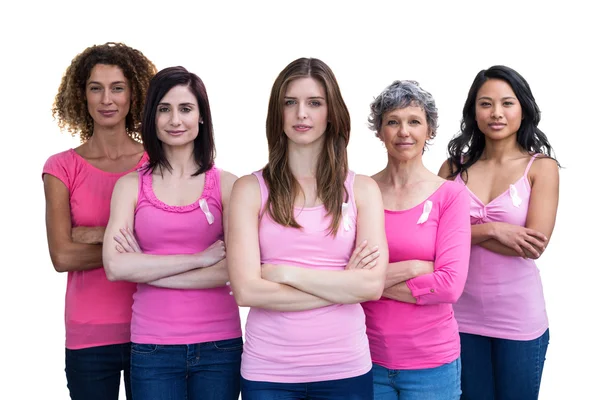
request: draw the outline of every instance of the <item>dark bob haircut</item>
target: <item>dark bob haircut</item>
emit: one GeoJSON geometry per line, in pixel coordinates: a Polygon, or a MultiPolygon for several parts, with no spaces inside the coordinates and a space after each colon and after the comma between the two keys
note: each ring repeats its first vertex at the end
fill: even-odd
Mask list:
{"type": "Polygon", "coordinates": [[[150,81],[143,113],[142,126],[142,137],[145,150],[149,157],[149,163],[146,168],[147,171],[153,171],[158,167],[164,168],[170,171],[171,167],[165,155],[162,142],[157,137],[156,117],[158,105],[165,95],[175,86],[187,86],[197,99],[200,115],[199,133],[194,142],[194,157],[199,169],[192,176],[196,176],[205,172],[212,168],[216,154],[212,120],[209,102],[205,86],[202,80],[196,75],[187,71],[184,67],[178,66],[163,69],[154,76],[150,81]]]}

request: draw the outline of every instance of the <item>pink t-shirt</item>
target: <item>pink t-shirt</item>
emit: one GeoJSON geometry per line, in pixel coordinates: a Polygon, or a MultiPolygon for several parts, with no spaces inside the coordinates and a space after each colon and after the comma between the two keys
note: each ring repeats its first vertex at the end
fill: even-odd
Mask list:
{"type": "MultiPolygon", "coordinates": [[[[105,345],[125,343],[130,342],[130,328],[132,297],[136,285],[128,282],[109,282],[103,268],[98,268],[85,271],[68,271],[65,311],[66,347],[72,350],[105,345]]],[[[68,188],[72,227],[85,227],[106,226],[109,218],[111,197],[115,183],[122,176],[138,168],[148,160],[145,152],[135,169],[121,173],[112,173],[101,170],[93,166],[72,149],[51,156],[45,163],[42,174],[49,174],[59,179],[68,188]]]]}
{"type": "MultiPolygon", "coordinates": [[[[136,343],[173,345],[178,344],[192,344],[242,337],[238,306],[226,286],[208,289],[176,289],[162,288],[140,283],[134,295],[133,312],[131,331],[131,341],[136,343]]],[[[183,206],[170,206],[158,199],[153,191],[151,174],[140,171],[138,201],[135,211],[134,230],[142,252],[146,254],[161,255],[192,254],[203,251],[217,240],[223,239],[222,208],[220,181],[220,171],[213,166],[205,175],[205,185],[200,198],[191,204],[183,206]]]]}
{"type": "MultiPolygon", "coordinates": [[[[471,249],[470,266],[469,273],[464,292],[454,308],[460,332],[513,340],[532,340],[542,335],[548,327],[548,322],[540,274],[534,260],[513,256],[507,256],[496,253],[474,244],[471,249]]],[[[534,155],[527,166],[523,176],[505,191],[485,205],[469,189],[471,225],[495,222],[502,222],[525,227],[531,190],[527,174],[536,155],[534,155]]],[[[461,177],[457,176],[455,181],[465,184],[461,177]]]]}
{"type": "Polygon", "coordinates": [[[434,261],[434,272],[405,281],[412,294],[417,300],[416,304],[402,302],[383,297],[379,300],[363,303],[372,358],[373,362],[389,369],[411,370],[437,367],[455,360],[460,356],[460,342],[457,324],[451,307],[463,290],[468,270],[470,245],[469,198],[463,186],[447,180],[422,203],[407,210],[395,211],[385,210],[385,226],[389,249],[389,263],[411,260],[434,261]]]}
{"type": "MultiPolygon", "coordinates": [[[[359,304],[337,304],[311,310],[291,312],[276,311],[252,307],[247,318],[241,373],[246,380],[286,383],[313,382],[341,379],[363,375],[372,368],[363,310],[359,304]]],[[[349,198],[343,214],[346,221],[346,228],[342,222],[336,236],[327,235],[331,219],[327,217],[325,207],[296,208],[295,217],[302,229],[284,227],[274,222],[268,213],[264,213],[259,223],[259,235],[261,263],[282,264],[315,269],[343,270],[346,265],[355,246],[356,232],[356,207],[353,194],[354,173],[350,172],[345,184],[349,194],[349,198]]],[[[268,197],[268,191],[261,172],[254,173],[260,184],[263,209],[268,197]]]]}

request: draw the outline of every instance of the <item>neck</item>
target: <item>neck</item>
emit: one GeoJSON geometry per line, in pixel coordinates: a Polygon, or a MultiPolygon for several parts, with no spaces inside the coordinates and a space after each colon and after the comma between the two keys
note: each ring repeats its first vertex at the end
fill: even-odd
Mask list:
{"type": "Polygon", "coordinates": [[[172,169],[171,171],[163,171],[164,174],[168,174],[178,178],[189,177],[198,170],[198,166],[196,163],[194,156],[194,143],[192,142],[183,146],[170,146],[163,143],[163,147],[167,161],[168,161],[172,169]]]}
{"type": "Polygon", "coordinates": [[[320,154],[323,146],[323,141],[318,141],[305,146],[303,146],[288,142],[288,164],[292,173],[296,179],[308,178],[312,178],[316,177],[316,172],[318,160],[320,154]]]}
{"type": "Polygon", "coordinates": [[[398,160],[388,155],[388,162],[385,169],[384,168],[382,178],[394,187],[397,188],[401,188],[423,180],[423,178],[431,174],[425,167],[423,164],[421,156],[415,158],[410,160],[398,160]]]}
{"type": "Polygon", "coordinates": [[[96,125],[94,127],[93,134],[87,142],[87,146],[92,152],[112,159],[116,159],[123,154],[130,152],[131,146],[137,143],[126,134],[125,124],[113,127],[103,127],[96,125]]]}
{"type": "Polygon", "coordinates": [[[486,137],[485,143],[485,147],[481,158],[485,160],[489,160],[497,162],[502,162],[507,159],[514,158],[515,155],[524,153],[516,141],[516,134],[501,140],[491,140],[486,137]]]}

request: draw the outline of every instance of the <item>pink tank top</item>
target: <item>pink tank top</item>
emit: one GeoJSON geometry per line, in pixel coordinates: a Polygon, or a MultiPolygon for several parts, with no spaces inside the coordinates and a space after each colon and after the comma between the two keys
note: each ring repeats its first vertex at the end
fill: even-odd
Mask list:
{"type": "MultiPolygon", "coordinates": [[[[241,374],[246,380],[286,383],[313,382],[341,379],[363,375],[372,368],[365,325],[365,316],[360,304],[337,304],[312,310],[293,312],[282,312],[251,307],[247,319],[241,374]]],[[[296,208],[295,217],[302,229],[284,227],[274,222],[268,213],[264,213],[259,223],[259,244],[262,263],[283,264],[307,268],[335,270],[343,270],[355,246],[356,232],[356,207],[353,194],[354,173],[350,172],[345,183],[349,198],[344,213],[346,224],[341,223],[336,236],[327,235],[331,219],[327,217],[325,207],[296,208]]],[[[268,191],[260,170],[254,173],[260,185],[263,209],[268,197],[268,191]]]]}
{"type": "MultiPolygon", "coordinates": [[[[227,286],[209,289],[176,289],[162,288],[140,283],[134,295],[131,334],[131,342],[149,344],[191,344],[235,338],[241,336],[241,330],[238,307],[227,286]]],[[[139,172],[139,186],[138,201],[135,211],[134,228],[141,250],[147,254],[162,255],[193,254],[204,250],[217,240],[223,239],[222,207],[219,170],[213,166],[206,174],[204,189],[200,198],[193,203],[185,206],[170,206],[159,200],[152,190],[152,173],[139,172]]]]}
{"type": "MultiPolygon", "coordinates": [[[[534,260],[513,256],[507,256],[495,253],[477,245],[471,247],[470,265],[467,280],[463,294],[454,306],[454,310],[460,332],[513,340],[532,340],[542,335],[548,327],[548,322],[540,274],[534,260]]],[[[483,204],[475,194],[469,190],[471,201],[470,213],[472,225],[494,222],[502,222],[525,227],[531,190],[527,174],[537,154],[534,154],[527,166],[524,175],[503,193],[490,201],[487,205],[483,204]]],[[[459,174],[454,180],[465,184],[459,174]]]]}

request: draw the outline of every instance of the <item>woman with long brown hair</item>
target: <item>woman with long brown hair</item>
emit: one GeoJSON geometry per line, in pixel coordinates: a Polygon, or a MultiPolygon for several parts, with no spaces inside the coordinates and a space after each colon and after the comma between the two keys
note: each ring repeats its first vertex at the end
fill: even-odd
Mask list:
{"type": "Polygon", "coordinates": [[[382,293],[388,256],[381,195],[375,182],[369,177],[356,175],[348,169],[346,148],[349,140],[350,118],[332,70],[319,59],[301,58],[289,64],[279,75],[272,88],[267,119],[267,135],[270,160],[263,170],[243,177],[236,182],[232,191],[230,225],[227,240],[227,258],[232,288],[238,305],[251,307],[246,326],[246,340],[242,357],[242,395],[244,399],[270,399],[285,394],[314,399],[372,399],[372,367],[361,302],[380,298],[382,293]]]}

